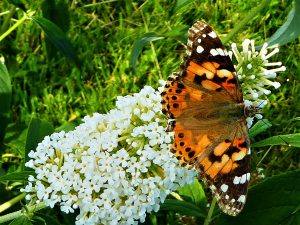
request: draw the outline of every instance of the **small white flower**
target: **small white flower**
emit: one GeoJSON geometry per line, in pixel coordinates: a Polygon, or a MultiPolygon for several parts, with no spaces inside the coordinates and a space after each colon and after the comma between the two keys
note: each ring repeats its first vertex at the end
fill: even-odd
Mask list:
{"type": "Polygon", "coordinates": [[[269,62],[269,59],[277,53],[280,52],[278,48],[273,49],[270,53],[268,48],[267,50],[268,44],[264,43],[259,53],[255,51],[254,40],[245,39],[242,44],[242,51],[240,52],[237,47],[235,43],[232,44],[232,50],[234,57],[237,61],[237,65],[235,66],[238,76],[238,77],[241,82],[243,92],[245,99],[252,101],[259,101],[264,95],[268,95],[272,92],[268,89],[271,85],[276,89],[280,87],[280,83],[275,81],[269,80],[276,78],[278,72],[282,72],[286,70],[286,69],[281,62],[269,62]]]}
{"type": "Polygon", "coordinates": [[[55,133],[44,138],[35,151],[29,153],[30,160],[25,164],[35,170],[36,176],[30,176],[28,185],[22,191],[27,192],[26,199],[38,202],[43,201],[52,208],[57,203],[63,212],[72,214],[77,207],[80,212],[76,219],[76,224],[134,224],[145,221],[146,213],[159,210],[159,204],[163,202],[168,194],[175,190],[178,186],[191,182],[196,175],[195,171],[180,168],[177,160],[169,150],[174,133],[165,131],[167,121],[161,110],[161,99],[160,92],[156,91],[151,87],[146,87],[132,96],[118,97],[116,104],[117,108],[110,111],[106,114],[95,114],[84,118],[83,123],[70,132],[55,133]]]}

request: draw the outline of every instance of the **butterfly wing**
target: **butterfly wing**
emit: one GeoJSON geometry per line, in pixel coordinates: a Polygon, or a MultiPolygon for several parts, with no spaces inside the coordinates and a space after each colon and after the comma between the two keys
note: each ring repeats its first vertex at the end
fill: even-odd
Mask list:
{"type": "Polygon", "coordinates": [[[242,209],[245,202],[250,175],[249,171],[250,157],[249,139],[241,89],[232,63],[220,40],[212,28],[201,22],[196,22],[189,30],[187,52],[182,64],[180,73],[174,73],[169,79],[162,94],[163,111],[169,118],[174,119],[169,125],[169,130],[175,131],[175,138],[172,150],[183,165],[191,165],[199,169],[199,175],[210,188],[218,200],[219,207],[228,215],[237,215],[242,209]]]}

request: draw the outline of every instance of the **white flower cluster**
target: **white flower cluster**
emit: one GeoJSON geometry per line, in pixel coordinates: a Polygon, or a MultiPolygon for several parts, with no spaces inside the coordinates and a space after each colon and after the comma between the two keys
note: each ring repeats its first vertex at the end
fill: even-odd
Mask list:
{"type": "Polygon", "coordinates": [[[256,101],[258,106],[265,103],[261,103],[259,98],[263,95],[268,95],[272,92],[265,87],[273,86],[276,89],[281,86],[279,82],[269,80],[276,78],[278,72],[286,71],[286,67],[282,66],[282,62],[269,62],[269,58],[279,52],[279,48],[274,48],[269,54],[267,49],[268,45],[267,43],[264,43],[259,53],[255,49],[254,40],[245,39],[242,44],[242,50],[240,53],[235,43],[232,44],[232,51],[234,56],[237,61],[236,72],[237,70],[238,77],[242,84],[243,93],[247,100],[254,101],[254,105],[256,101]]]}
{"type": "Polygon", "coordinates": [[[168,194],[179,186],[193,182],[196,175],[196,171],[180,167],[177,160],[169,150],[173,137],[173,133],[167,133],[165,129],[167,121],[161,111],[161,97],[159,91],[155,91],[152,87],[147,86],[132,96],[118,97],[116,104],[117,108],[110,111],[106,114],[96,114],[84,118],[84,122],[73,131],[55,133],[44,138],[35,151],[31,151],[29,155],[32,159],[26,163],[26,166],[35,169],[36,177],[29,176],[29,183],[23,191],[28,193],[25,199],[38,203],[43,201],[48,206],[53,207],[57,203],[63,212],[73,213],[75,208],[79,208],[80,212],[76,219],[76,224],[136,224],[145,220],[146,214],[159,209],[159,204],[163,202],[168,194]]]}
{"type": "MultiPolygon", "coordinates": [[[[281,86],[279,82],[269,80],[276,78],[278,72],[286,71],[286,67],[282,66],[282,62],[269,62],[269,58],[279,52],[278,48],[273,49],[269,54],[267,48],[269,44],[264,43],[259,53],[255,49],[254,40],[245,39],[242,44],[242,50],[240,53],[235,43],[232,44],[232,51],[229,52],[231,57],[235,57],[237,64],[235,67],[239,80],[240,80],[246,105],[252,105],[256,107],[263,108],[267,103],[267,101],[263,99],[263,95],[268,95],[272,92],[266,88],[272,86],[276,89],[281,86]]],[[[251,117],[247,118],[248,128],[252,126],[254,118],[251,117]]],[[[263,119],[261,114],[256,114],[255,117],[259,119],[263,119]]]]}

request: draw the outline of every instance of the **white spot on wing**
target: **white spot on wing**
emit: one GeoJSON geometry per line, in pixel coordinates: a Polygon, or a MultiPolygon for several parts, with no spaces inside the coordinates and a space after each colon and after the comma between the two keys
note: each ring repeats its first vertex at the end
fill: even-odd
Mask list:
{"type": "Polygon", "coordinates": [[[235,176],[233,182],[233,183],[237,185],[238,184],[240,183],[241,177],[235,176]]]}
{"type": "Polygon", "coordinates": [[[231,202],[233,203],[237,200],[234,199],[232,199],[231,202]]]}
{"type": "Polygon", "coordinates": [[[224,56],[225,56],[225,55],[224,51],[220,48],[217,48],[216,51],[220,54],[218,55],[224,56]]]}
{"type": "Polygon", "coordinates": [[[219,54],[216,50],[217,49],[211,49],[210,52],[211,55],[215,56],[219,54]]]}
{"type": "Polygon", "coordinates": [[[251,153],[251,149],[249,147],[247,154],[250,155],[251,153]]]}
{"type": "Polygon", "coordinates": [[[250,173],[247,173],[247,181],[251,180],[250,179],[250,173]]]}
{"type": "Polygon", "coordinates": [[[215,32],[213,31],[207,34],[209,35],[209,36],[213,38],[216,38],[217,36],[215,32]]]}
{"type": "Polygon", "coordinates": [[[199,38],[197,40],[198,43],[201,43],[202,40],[199,38]]]}
{"type": "Polygon", "coordinates": [[[197,28],[193,27],[189,29],[189,33],[192,33],[190,34],[194,33],[198,33],[199,31],[197,28]]]}
{"type": "Polygon", "coordinates": [[[225,195],[225,199],[228,200],[229,198],[229,196],[227,195],[225,195]]]}
{"type": "Polygon", "coordinates": [[[202,37],[205,38],[206,36],[206,34],[202,34],[202,37]]]}
{"type": "Polygon", "coordinates": [[[244,184],[246,182],[247,178],[247,174],[243,174],[240,181],[240,184],[244,184]]]}
{"type": "Polygon", "coordinates": [[[228,185],[224,184],[222,184],[220,188],[223,192],[226,192],[228,189],[228,185]]]}
{"type": "Polygon", "coordinates": [[[197,53],[201,53],[205,50],[204,49],[203,47],[199,45],[198,47],[197,45],[197,50],[196,48],[197,53]]]}
{"type": "Polygon", "coordinates": [[[245,195],[241,195],[237,201],[244,203],[245,203],[246,197],[245,195]]]}

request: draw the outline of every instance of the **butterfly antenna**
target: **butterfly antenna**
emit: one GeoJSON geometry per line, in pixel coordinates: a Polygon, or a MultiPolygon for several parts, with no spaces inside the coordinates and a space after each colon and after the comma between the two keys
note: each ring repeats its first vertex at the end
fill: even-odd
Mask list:
{"type": "MultiPolygon", "coordinates": [[[[284,140],[281,136],[282,135],[277,135],[277,137],[281,139],[288,147],[291,147],[291,144],[284,140]]],[[[262,121],[269,129],[271,126],[263,120],[262,121]]]]}

